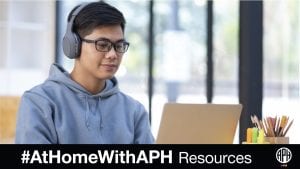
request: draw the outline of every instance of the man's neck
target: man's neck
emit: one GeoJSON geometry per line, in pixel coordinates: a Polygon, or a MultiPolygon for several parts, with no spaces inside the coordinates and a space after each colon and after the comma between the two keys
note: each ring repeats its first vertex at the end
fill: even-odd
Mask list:
{"type": "Polygon", "coordinates": [[[92,94],[96,94],[102,91],[105,87],[105,80],[101,80],[96,78],[92,76],[88,76],[85,74],[81,73],[81,71],[78,71],[74,68],[70,75],[73,80],[79,84],[88,91],[92,94]]]}

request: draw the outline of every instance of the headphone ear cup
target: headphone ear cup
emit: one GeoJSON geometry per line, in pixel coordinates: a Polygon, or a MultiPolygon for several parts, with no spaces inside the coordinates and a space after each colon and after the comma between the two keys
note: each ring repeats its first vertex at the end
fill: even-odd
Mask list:
{"type": "Polygon", "coordinates": [[[73,23],[75,19],[78,14],[83,8],[89,4],[90,3],[85,3],[77,8],[72,14],[70,19],[68,22],[66,32],[63,38],[63,51],[66,56],[71,59],[78,58],[81,52],[81,39],[76,32],[73,32],[73,23]]]}
{"type": "Polygon", "coordinates": [[[67,36],[67,33],[63,38],[63,51],[66,56],[71,59],[72,59],[71,52],[72,50],[71,48],[72,44],[71,46],[71,41],[69,36],[67,36]]]}
{"type": "Polygon", "coordinates": [[[68,58],[73,59],[78,57],[80,53],[81,43],[81,41],[77,34],[73,33],[74,32],[67,31],[63,39],[63,49],[64,53],[68,58]]]}

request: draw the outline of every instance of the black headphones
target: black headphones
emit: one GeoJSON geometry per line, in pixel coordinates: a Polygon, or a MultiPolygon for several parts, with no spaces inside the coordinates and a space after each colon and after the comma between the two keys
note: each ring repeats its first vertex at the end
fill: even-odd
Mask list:
{"type": "Polygon", "coordinates": [[[73,31],[73,27],[74,21],[79,12],[90,3],[86,3],[81,5],[71,14],[71,17],[69,21],[68,22],[66,32],[63,38],[63,51],[66,56],[71,59],[77,58],[80,54],[81,48],[81,39],[79,35],[75,32],[73,31]]]}

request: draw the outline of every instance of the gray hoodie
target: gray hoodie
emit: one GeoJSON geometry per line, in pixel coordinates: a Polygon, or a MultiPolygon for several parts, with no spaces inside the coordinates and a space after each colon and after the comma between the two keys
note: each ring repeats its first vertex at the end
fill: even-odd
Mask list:
{"type": "Polygon", "coordinates": [[[148,114],[142,104],[130,97],[119,91],[117,80],[114,78],[106,81],[106,85],[104,90],[94,96],[77,83],[71,79],[69,73],[57,64],[53,64],[50,70],[50,74],[48,78],[43,84],[39,85],[24,93],[19,108],[17,120],[16,137],[15,143],[20,144],[144,144],[155,143],[150,128],[148,114]]]}

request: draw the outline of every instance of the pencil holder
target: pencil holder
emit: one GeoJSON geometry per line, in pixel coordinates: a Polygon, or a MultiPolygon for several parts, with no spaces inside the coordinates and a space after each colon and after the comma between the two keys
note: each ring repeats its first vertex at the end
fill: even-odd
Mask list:
{"type": "Polygon", "coordinates": [[[270,143],[271,144],[289,144],[289,137],[265,137],[265,141],[270,143]]]}

